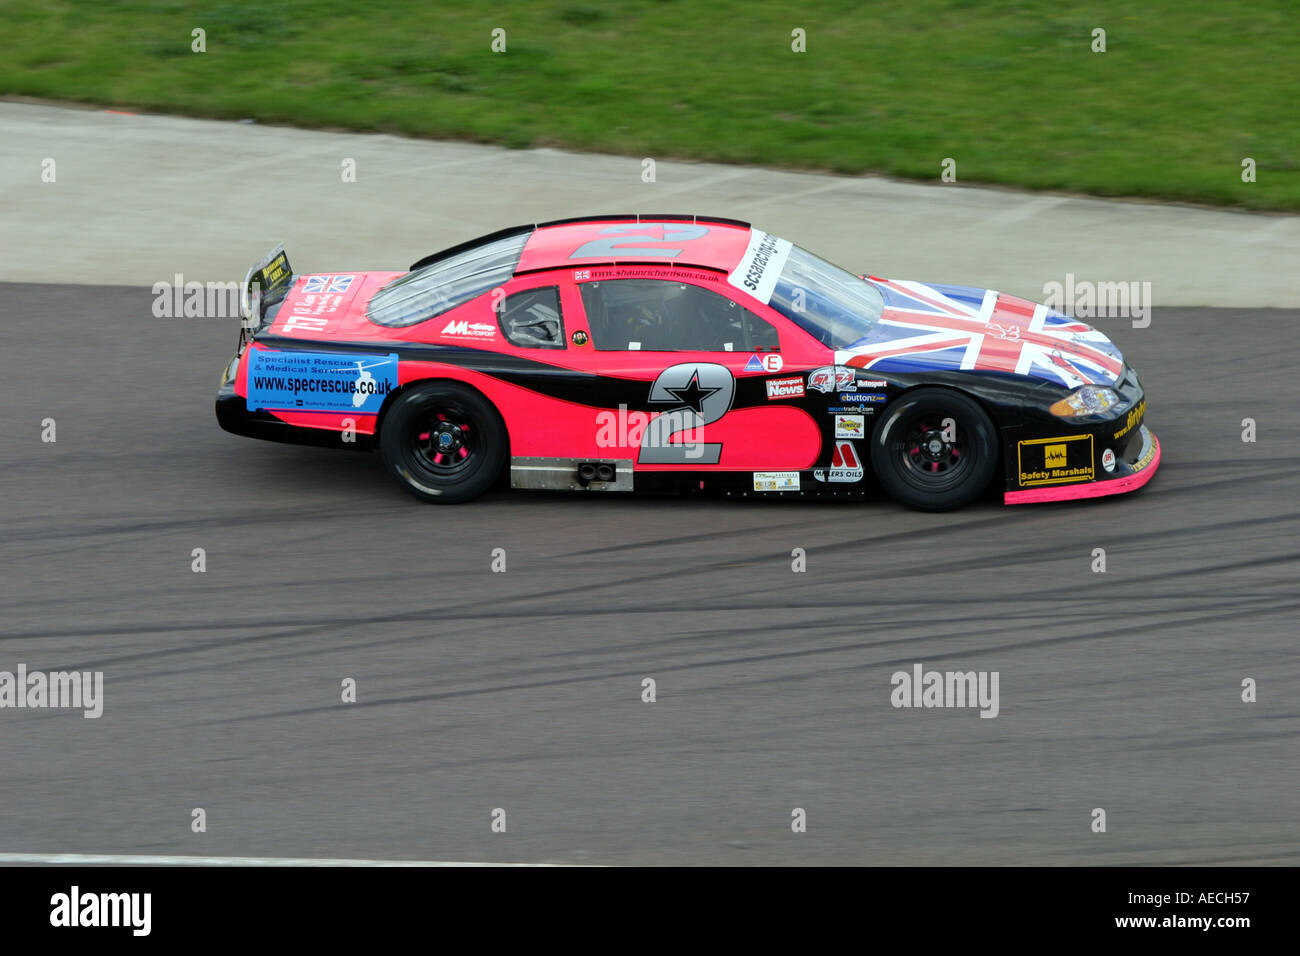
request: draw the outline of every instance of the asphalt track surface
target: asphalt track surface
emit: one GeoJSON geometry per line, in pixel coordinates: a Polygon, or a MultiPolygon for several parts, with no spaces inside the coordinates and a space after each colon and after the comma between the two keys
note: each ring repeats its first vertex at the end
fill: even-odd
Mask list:
{"type": "Polygon", "coordinates": [[[153,318],[149,289],[0,284],[3,369],[0,669],[104,671],[104,716],[94,721],[70,711],[0,710],[0,849],[7,853],[113,853],[644,864],[1293,863],[1300,857],[1296,450],[1300,418],[1300,310],[1157,309],[1147,330],[1101,321],[1142,374],[1165,462],[1146,490],[1114,500],[1007,508],[992,499],[950,516],[911,513],[884,499],[857,504],[495,493],[472,505],[437,508],[406,497],[372,456],[257,442],[222,433],[211,411],[218,375],[237,339],[233,321],[153,318]],[[892,708],[890,676],[919,662],[932,669],[999,671],[1001,714],[892,708]],[[358,703],[340,702],[341,681],[357,680],[358,703]],[[1258,703],[1241,702],[1242,679],[1258,681],[1258,703]],[[807,810],[808,832],[791,832],[792,808],[807,810]],[[507,572],[491,573],[491,549],[506,549],[507,572]],[[506,809],[507,833],[490,832],[492,809],[506,809]],[[808,573],[791,573],[794,547],[806,549],[808,573]],[[1258,442],[1240,440],[1244,417],[1257,420],[1258,442]],[[57,442],[40,441],[42,419],[56,419],[57,442]],[[207,832],[190,832],[194,807],[207,811],[207,832]],[[1093,548],[1106,549],[1107,572],[1091,572],[1093,548]],[[1107,810],[1107,833],[1090,830],[1095,807],[1107,810]],[[657,702],[641,702],[644,677],[657,681],[657,702]],[[206,549],[206,573],[190,570],[196,547],[206,549]]]}

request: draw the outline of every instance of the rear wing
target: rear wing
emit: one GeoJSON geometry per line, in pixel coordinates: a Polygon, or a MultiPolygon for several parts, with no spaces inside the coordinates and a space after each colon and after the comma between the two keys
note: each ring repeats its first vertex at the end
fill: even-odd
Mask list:
{"type": "Polygon", "coordinates": [[[244,332],[256,331],[260,326],[264,312],[267,306],[281,300],[292,286],[294,275],[283,246],[279,244],[259,262],[250,268],[244,279],[241,294],[241,306],[242,324],[244,332]]]}

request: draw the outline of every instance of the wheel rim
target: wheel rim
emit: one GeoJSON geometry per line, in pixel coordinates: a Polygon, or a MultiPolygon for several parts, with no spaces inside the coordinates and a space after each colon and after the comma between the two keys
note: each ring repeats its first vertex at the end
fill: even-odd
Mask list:
{"type": "Polygon", "coordinates": [[[931,490],[946,489],[961,482],[974,467],[974,457],[969,444],[961,440],[966,431],[964,425],[951,415],[943,416],[926,413],[917,415],[908,420],[900,431],[901,439],[895,443],[895,462],[899,474],[912,485],[931,490]],[[945,437],[944,418],[953,421],[953,441],[945,437]]]}
{"type": "Polygon", "coordinates": [[[407,448],[408,454],[422,469],[439,478],[451,478],[472,468],[480,455],[479,432],[467,410],[457,404],[448,404],[429,409],[415,420],[408,433],[407,448]]]}

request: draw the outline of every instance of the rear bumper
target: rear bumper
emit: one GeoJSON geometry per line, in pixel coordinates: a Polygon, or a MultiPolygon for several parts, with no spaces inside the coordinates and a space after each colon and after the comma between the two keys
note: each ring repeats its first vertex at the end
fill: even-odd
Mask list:
{"type": "Polygon", "coordinates": [[[365,451],[374,448],[374,435],[356,433],[352,441],[342,442],[338,431],[304,427],[286,422],[265,411],[250,412],[244,397],[236,394],[233,381],[222,384],[214,406],[219,425],[225,430],[237,435],[282,443],[365,451]]]}
{"type": "Polygon", "coordinates": [[[1132,492],[1146,485],[1154,475],[1161,463],[1161,447],[1158,439],[1144,424],[1139,428],[1142,440],[1133,463],[1123,462],[1122,467],[1114,477],[1076,484],[1066,484],[1004,492],[1004,504],[1017,504],[1072,500],[1099,497],[1132,492]]]}

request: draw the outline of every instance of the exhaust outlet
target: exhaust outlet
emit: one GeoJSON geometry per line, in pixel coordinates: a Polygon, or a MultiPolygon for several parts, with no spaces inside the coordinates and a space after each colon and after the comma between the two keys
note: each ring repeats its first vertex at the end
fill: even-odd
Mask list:
{"type": "Polygon", "coordinates": [[[603,482],[613,481],[615,476],[615,470],[613,466],[608,464],[601,464],[596,467],[596,473],[597,479],[603,482]]]}
{"type": "Polygon", "coordinates": [[[595,465],[587,463],[579,466],[578,471],[578,475],[581,482],[585,484],[595,480],[597,475],[597,469],[595,465]]]}

